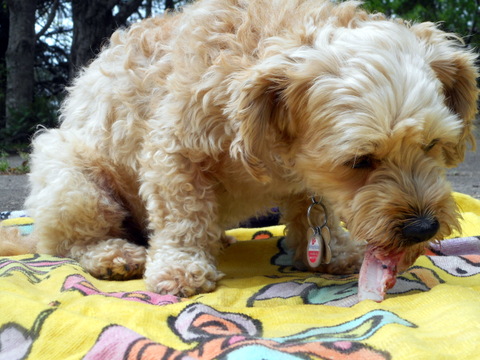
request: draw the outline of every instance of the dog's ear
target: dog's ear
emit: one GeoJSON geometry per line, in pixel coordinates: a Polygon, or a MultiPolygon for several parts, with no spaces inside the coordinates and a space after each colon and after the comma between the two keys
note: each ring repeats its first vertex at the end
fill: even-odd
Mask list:
{"type": "Polygon", "coordinates": [[[269,168],[276,151],[280,151],[287,146],[295,136],[296,130],[296,125],[292,117],[292,110],[289,105],[285,90],[291,85],[287,73],[293,64],[279,55],[271,57],[267,60],[253,67],[244,70],[231,81],[229,88],[229,102],[225,111],[233,123],[236,131],[230,149],[231,156],[241,160],[248,172],[257,180],[267,184],[271,179],[269,168]]]}
{"type": "Polygon", "coordinates": [[[454,166],[463,161],[468,143],[475,149],[475,139],[472,132],[473,128],[473,121],[477,112],[478,91],[477,84],[478,73],[475,63],[477,57],[473,52],[468,50],[464,47],[461,39],[452,34],[446,33],[440,30],[432,23],[426,23],[416,24],[411,27],[412,31],[426,44],[426,53],[428,62],[442,84],[447,106],[463,120],[463,128],[459,142],[450,146],[445,147],[445,156],[447,165],[454,166]]]}

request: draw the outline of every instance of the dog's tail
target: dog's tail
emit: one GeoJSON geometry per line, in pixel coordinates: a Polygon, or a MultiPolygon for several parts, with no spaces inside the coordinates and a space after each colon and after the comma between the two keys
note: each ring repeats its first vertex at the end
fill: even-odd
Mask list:
{"type": "Polygon", "coordinates": [[[36,242],[33,235],[28,235],[22,236],[20,230],[16,227],[5,227],[0,225],[0,256],[10,256],[34,253],[36,252],[36,242]]]}

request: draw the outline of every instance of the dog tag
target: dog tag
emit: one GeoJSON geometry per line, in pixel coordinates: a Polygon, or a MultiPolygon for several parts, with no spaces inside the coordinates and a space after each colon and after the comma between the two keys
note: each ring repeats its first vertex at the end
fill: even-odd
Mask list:
{"type": "Polygon", "coordinates": [[[332,254],[330,246],[331,236],[330,230],[327,226],[323,226],[320,231],[323,239],[324,241],[324,249],[322,259],[322,263],[327,264],[329,264],[332,258],[332,254]]]}
{"type": "Polygon", "coordinates": [[[329,264],[332,258],[332,252],[330,247],[331,237],[331,233],[327,224],[328,222],[327,210],[320,199],[318,202],[313,196],[312,199],[312,204],[308,207],[307,214],[307,219],[309,227],[307,234],[307,238],[308,242],[307,247],[307,254],[308,264],[313,268],[317,267],[321,264],[329,264]],[[324,217],[323,224],[319,226],[315,226],[311,218],[311,211],[316,206],[322,207],[324,217]]]}
{"type": "Polygon", "coordinates": [[[325,244],[330,244],[331,238],[331,234],[330,230],[328,226],[323,226],[320,230],[320,232],[324,241],[325,244]]]}
{"type": "Polygon", "coordinates": [[[332,252],[330,246],[327,244],[325,244],[324,256],[323,257],[322,262],[325,264],[329,264],[331,262],[332,256],[332,252]]]}
{"type": "Polygon", "coordinates": [[[308,236],[307,255],[308,263],[310,267],[314,268],[319,266],[322,261],[324,245],[324,241],[317,227],[316,229],[309,228],[307,232],[308,236]]]}

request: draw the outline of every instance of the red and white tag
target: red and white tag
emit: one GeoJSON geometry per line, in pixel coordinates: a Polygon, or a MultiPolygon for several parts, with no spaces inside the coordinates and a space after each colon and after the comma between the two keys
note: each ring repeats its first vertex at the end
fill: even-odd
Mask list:
{"type": "Polygon", "coordinates": [[[308,263],[310,267],[318,267],[322,261],[323,245],[323,240],[321,235],[315,233],[311,235],[309,230],[309,235],[310,235],[308,239],[307,254],[308,263]]]}

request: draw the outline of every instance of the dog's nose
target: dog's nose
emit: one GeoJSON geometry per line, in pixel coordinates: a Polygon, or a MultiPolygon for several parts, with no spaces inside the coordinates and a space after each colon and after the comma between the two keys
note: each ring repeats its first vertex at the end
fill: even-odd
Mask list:
{"type": "Polygon", "coordinates": [[[429,240],[436,234],[439,229],[440,225],[438,221],[435,217],[421,216],[417,217],[414,217],[407,220],[402,230],[402,234],[407,241],[413,243],[418,243],[429,240]]]}

